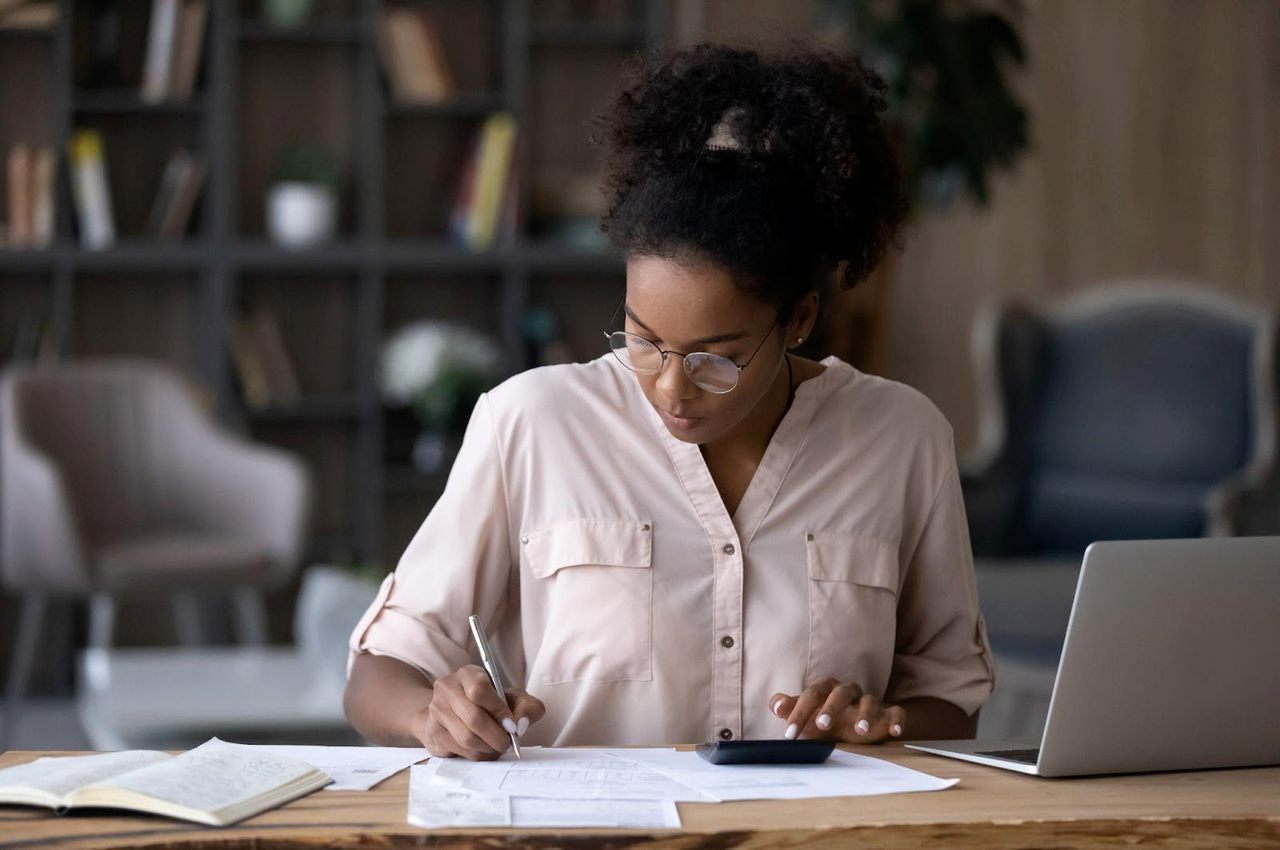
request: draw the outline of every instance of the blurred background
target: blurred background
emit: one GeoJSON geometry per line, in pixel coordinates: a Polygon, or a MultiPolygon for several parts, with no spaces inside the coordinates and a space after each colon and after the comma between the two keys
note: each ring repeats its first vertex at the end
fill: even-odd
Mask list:
{"type": "Polygon", "coordinates": [[[626,278],[595,228],[604,204],[590,119],[607,106],[625,62],[638,50],[708,41],[763,48],[792,39],[863,55],[890,83],[889,125],[905,165],[914,207],[902,243],[868,282],[838,299],[804,354],[832,355],[924,391],[954,424],[987,626],[1000,662],[999,690],[982,715],[982,734],[1035,734],[1042,724],[1082,553],[1093,539],[1280,533],[1275,324],[1280,298],[1280,4],[1271,0],[631,0],[0,0],[0,351],[7,360],[0,406],[0,660],[6,682],[0,749],[185,746],[217,734],[229,740],[349,742],[340,704],[348,632],[438,496],[476,395],[511,374],[540,364],[592,359],[626,278]]]}

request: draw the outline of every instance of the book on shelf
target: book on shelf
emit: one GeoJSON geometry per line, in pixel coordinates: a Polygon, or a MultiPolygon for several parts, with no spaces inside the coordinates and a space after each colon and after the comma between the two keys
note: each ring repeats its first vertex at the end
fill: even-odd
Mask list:
{"type": "Polygon", "coordinates": [[[75,130],[70,141],[70,163],[73,199],[77,214],[81,244],[88,249],[108,248],[115,240],[115,228],[102,137],[97,130],[75,130]]]}
{"type": "Polygon", "coordinates": [[[32,203],[30,194],[31,188],[31,151],[28,145],[20,143],[15,145],[9,150],[6,167],[8,212],[9,222],[8,245],[16,249],[30,248],[31,240],[32,203]]]}
{"type": "Polygon", "coordinates": [[[59,14],[57,0],[42,0],[42,2],[32,2],[28,0],[0,0],[0,29],[51,29],[57,24],[59,14]]]}
{"type": "Polygon", "coordinates": [[[275,404],[295,404],[302,399],[301,387],[293,361],[289,354],[279,322],[273,311],[260,305],[237,319],[232,330],[232,353],[245,402],[251,407],[264,407],[275,404]]]}
{"type": "Polygon", "coordinates": [[[206,0],[185,0],[178,23],[177,37],[172,62],[172,73],[168,82],[169,96],[176,100],[188,100],[193,96],[203,47],[207,13],[206,0]]]}
{"type": "Polygon", "coordinates": [[[145,57],[140,95],[144,101],[153,103],[164,100],[168,93],[174,49],[177,38],[177,30],[181,9],[181,0],[152,0],[151,13],[148,27],[145,57]]]}
{"type": "Polygon", "coordinates": [[[178,150],[171,155],[163,172],[160,186],[147,221],[146,232],[154,238],[166,240],[181,239],[188,230],[195,204],[207,172],[207,165],[204,159],[185,150],[178,150]]]}
{"type": "Polygon", "coordinates": [[[44,757],[28,763],[0,770],[0,803],[47,807],[59,811],[103,807],[153,814],[213,826],[228,826],[317,790],[332,782],[331,777],[305,761],[253,747],[225,742],[216,738],[177,756],[158,751],[131,750],[80,756],[44,757]]]}
{"type": "Polygon", "coordinates": [[[32,248],[47,248],[53,243],[55,230],[56,195],[55,181],[57,164],[57,154],[52,145],[41,145],[34,150],[31,165],[32,169],[30,195],[32,204],[30,233],[32,248]]]}
{"type": "Polygon", "coordinates": [[[395,101],[405,103],[441,103],[452,97],[457,88],[439,30],[433,20],[424,10],[398,7],[380,10],[376,28],[376,42],[382,64],[395,101]]]}
{"type": "Polygon", "coordinates": [[[9,150],[6,163],[7,200],[9,227],[6,243],[8,247],[16,249],[44,248],[52,244],[54,227],[54,180],[56,157],[50,145],[31,146],[19,143],[9,150]]]}
{"type": "Polygon", "coordinates": [[[463,166],[454,205],[449,218],[451,235],[471,250],[485,250],[495,245],[500,219],[513,217],[514,211],[506,208],[515,201],[507,200],[517,182],[515,173],[517,140],[516,121],[510,113],[499,111],[489,115],[479,129],[470,154],[463,166]]]}
{"type": "Polygon", "coordinates": [[[203,44],[207,12],[204,0],[152,0],[140,97],[148,103],[189,99],[193,93],[203,44]]]}

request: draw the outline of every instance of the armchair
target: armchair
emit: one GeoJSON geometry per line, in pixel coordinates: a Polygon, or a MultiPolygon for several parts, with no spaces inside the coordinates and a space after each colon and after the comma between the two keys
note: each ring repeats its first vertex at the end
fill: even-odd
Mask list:
{"type": "Polygon", "coordinates": [[[299,564],[310,505],[309,479],[303,463],[278,449],[257,446],[222,431],[205,415],[180,377],[160,364],[135,359],[79,361],[52,369],[16,368],[0,378],[0,580],[23,599],[19,626],[8,675],[4,729],[0,729],[0,750],[16,722],[49,601],[86,598],[90,601],[89,646],[100,647],[110,644],[116,597],[163,594],[174,599],[175,624],[182,642],[198,642],[193,593],[215,591],[233,595],[238,636],[246,643],[265,643],[265,611],[260,594],[288,582],[299,564]]]}

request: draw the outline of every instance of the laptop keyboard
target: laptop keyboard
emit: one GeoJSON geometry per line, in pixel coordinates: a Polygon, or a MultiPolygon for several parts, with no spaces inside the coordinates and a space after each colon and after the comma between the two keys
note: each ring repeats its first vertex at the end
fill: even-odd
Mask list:
{"type": "Polygon", "coordinates": [[[986,751],[975,753],[978,755],[999,758],[1035,765],[1038,761],[1039,748],[1021,749],[1008,750],[986,751]]]}

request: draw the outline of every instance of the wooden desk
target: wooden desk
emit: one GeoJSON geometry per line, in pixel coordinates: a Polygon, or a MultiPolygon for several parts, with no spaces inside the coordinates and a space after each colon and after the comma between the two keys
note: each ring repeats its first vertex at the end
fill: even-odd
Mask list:
{"type": "MultiPolygon", "coordinates": [[[[0,849],[19,847],[65,848],[100,847],[177,848],[457,847],[571,848],[789,848],[799,845],[847,848],[991,848],[1131,846],[1185,848],[1280,848],[1280,767],[1073,779],[1042,779],[909,751],[895,743],[847,749],[948,778],[959,777],[962,783],[946,791],[870,797],[680,805],[682,831],[552,830],[426,830],[406,825],[408,771],[402,772],[369,792],[319,792],[225,830],[207,828],[159,818],[122,814],[54,817],[45,809],[0,807],[0,849]]],[[[51,753],[11,752],[0,756],[0,768],[51,753]]]]}

